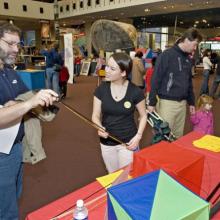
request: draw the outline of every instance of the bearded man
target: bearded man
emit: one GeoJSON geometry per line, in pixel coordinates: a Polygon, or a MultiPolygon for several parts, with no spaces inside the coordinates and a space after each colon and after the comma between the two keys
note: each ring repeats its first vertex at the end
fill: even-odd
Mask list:
{"type": "Polygon", "coordinates": [[[0,25],[0,132],[4,132],[4,129],[9,128],[13,125],[18,124],[18,129],[13,142],[5,151],[5,146],[2,146],[2,143],[7,143],[8,137],[1,138],[0,153],[0,219],[5,220],[18,220],[18,211],[17,200],[21,194],[22,184],[22,141],[24,134],[24,124],[22,119],[23,115],[39,105],[42,106],[49,106],[57,99],[58,95],[52,90],[41,90],[29,100],[22,102],[16,102],[15,99],[20,94],[27,92],[27,88],[12,67],[16,60],[16,57],[18,53],[20,42],[20,29],[9,23],[3,21],[0,25]]]}

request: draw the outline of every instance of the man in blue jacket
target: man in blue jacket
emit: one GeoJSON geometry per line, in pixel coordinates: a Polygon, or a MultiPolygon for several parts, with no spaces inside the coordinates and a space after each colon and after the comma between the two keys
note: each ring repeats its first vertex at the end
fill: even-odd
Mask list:
{"type": "Polygon", "coordinates": [[[152,77],[151,86],[151,91],[149,97],[149,104],[148,109],[150,112],[154,111],[157,103],[157,111],[162,118],[169,123],[169,125],[172,131],[177,138],[183,135],[186,113],[186,108],[187,102],[191,113],[195,112],[195,98],[193,90],[192,79],[192,64],[189,55],[193,53],[196,49],[199,43],[203,39],[199,32],[196,29],[192,28],[186,31],[178,40],[173,47],[164,51],[158,58],[155,66],[154,73],[152,77]]]}
{"type": "Polygon", "coordinates": [[[58,44],[54,44],[49,50],[41,50],[40,53],[46,57],[46,88],[54,90],[56,93],[60,95],[59,78],[59,72],[60,72],[63,61],[60,53],[59,52],[59,46],[58,44]]]}

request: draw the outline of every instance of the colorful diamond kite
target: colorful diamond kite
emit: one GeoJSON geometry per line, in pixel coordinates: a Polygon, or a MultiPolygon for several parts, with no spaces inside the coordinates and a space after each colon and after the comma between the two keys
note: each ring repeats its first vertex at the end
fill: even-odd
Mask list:
{"type": "Polygon", "coordinates": [[[107,197],[108,213],[108,220],[209,220],[209,203],[208,203],[190,191],[167,174],[162,170],[158,170],[109,188],[107,197]]]}

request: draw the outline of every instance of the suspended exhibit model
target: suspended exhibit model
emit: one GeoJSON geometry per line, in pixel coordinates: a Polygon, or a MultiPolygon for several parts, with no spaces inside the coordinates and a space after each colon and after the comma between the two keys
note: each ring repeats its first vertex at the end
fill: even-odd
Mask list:
{"type": "Polygon", "coordinates": [[[117,22],[109,20],[102,19],[95,22],[94,22],[91,28],[91,38],[92,44],[95,50],[98,52],[102,50],[109,52],[113,52],[117,49],[126,50],[131,50],[135,48],[136,46],[137,36],[137,32],[134,26],[130,24],[119,22],[117,22]]]}

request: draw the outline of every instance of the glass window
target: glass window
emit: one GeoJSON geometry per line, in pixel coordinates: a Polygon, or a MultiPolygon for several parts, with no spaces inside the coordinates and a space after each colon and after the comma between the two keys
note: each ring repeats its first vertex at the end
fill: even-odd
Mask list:
{"type": "Polygon", "coordinates": [[[4,2],[4,9],[9,9],[9,6],[7,2],[4,2]]]}
{"type": "Polygon", "coordinates": [[[80,1],[80,8],[83,8],[83,1],[80,1]]]}
{"type": "Polygon", "coordinates": [[[43,8],[41,6],[40,8],[40,13],[43,14],[44,12],[43,8]]]}
{"type": "Polygon", "coordinates": [[[25,11],[27,11],[27,6],[25,5],[23,5],[23,11],[27,12],[25,11]]]}

